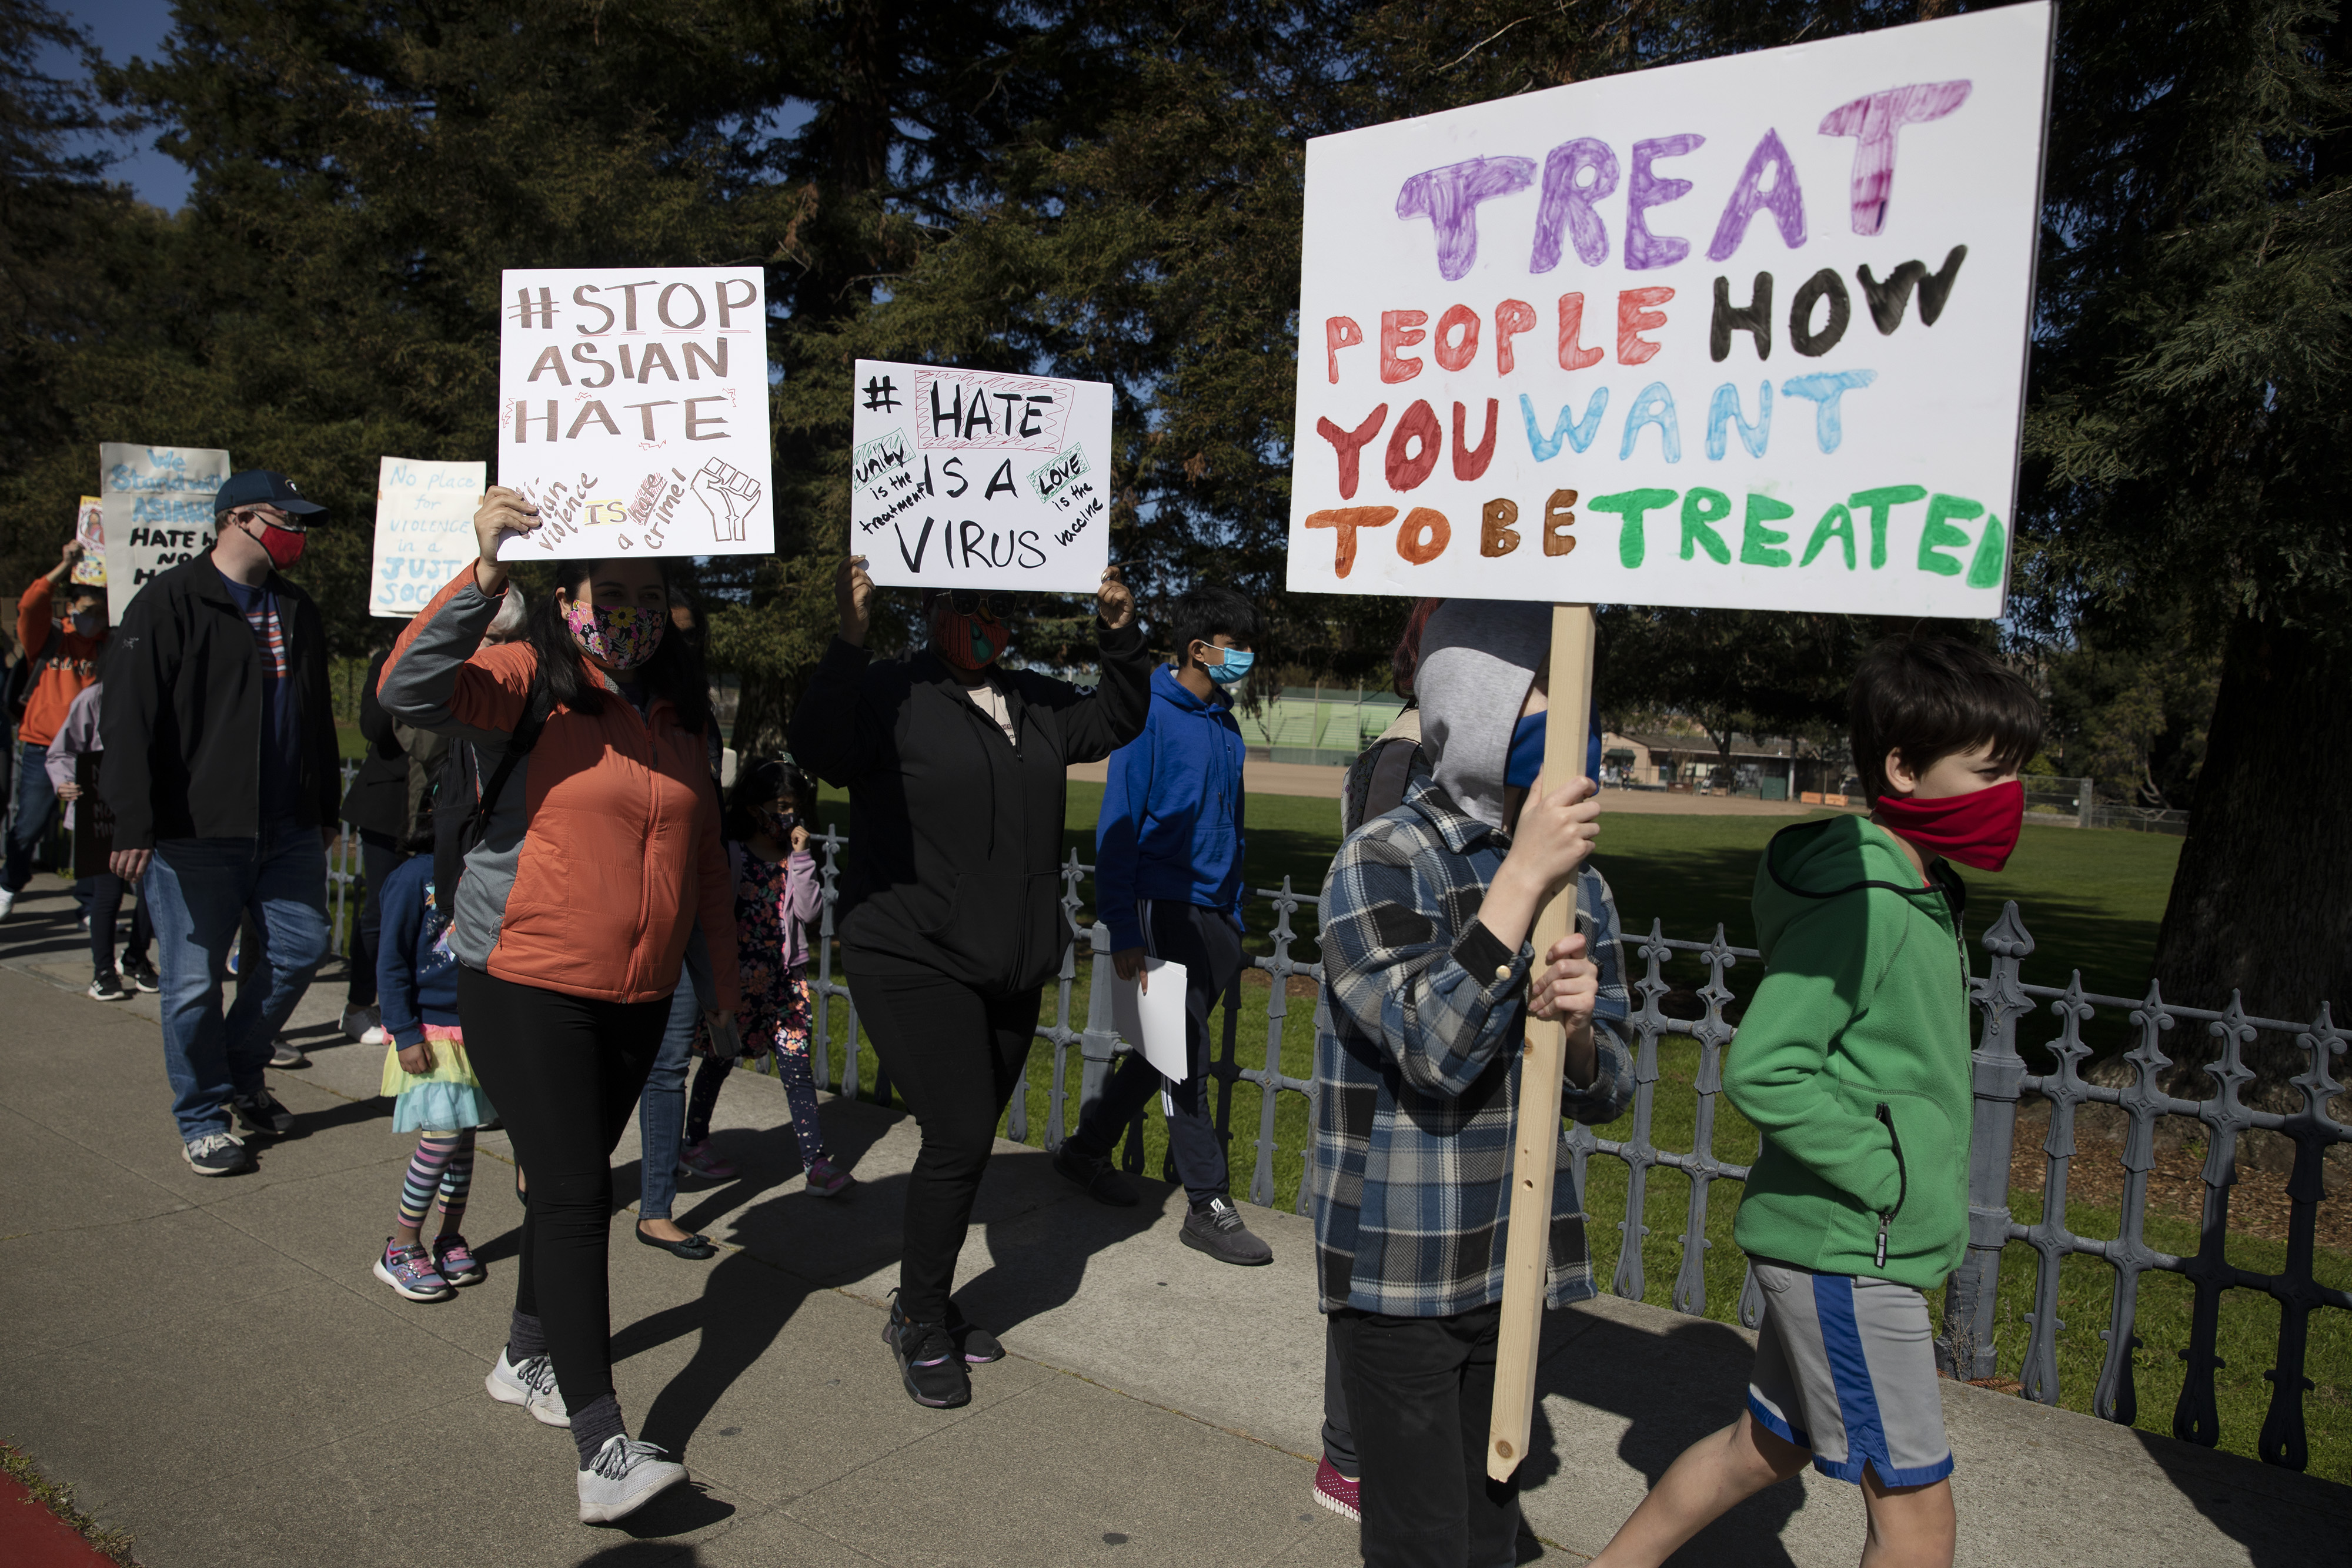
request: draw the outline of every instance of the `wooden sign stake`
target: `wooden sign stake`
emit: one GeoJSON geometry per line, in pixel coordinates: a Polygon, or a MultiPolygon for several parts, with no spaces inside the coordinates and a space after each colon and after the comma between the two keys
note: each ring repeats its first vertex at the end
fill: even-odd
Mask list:
{"type": "MultiPolygon", "coordinates": [[[[1550,1217],[1560,1124],[1565,1032],[1559,1026],[1528,1017],[1520,1082],[1497,1362],[1488,1442],[1487,1474],[1496,1480],[1507,1479],[1524,1458],[1531,1432],[1538,1355],[1545,1302],[1550,1217]]],[[[1553,611],[1549,683],[1549,713],[1539,789],[1553,790],[1584,772],[1592,696],[1595,622],[1591,605],[1558,604],[1553,611]]],[[[1532,939],[1539,975],[1546,953],[1574,926],[1574,881],[1538,914],[1532,939]]]]}

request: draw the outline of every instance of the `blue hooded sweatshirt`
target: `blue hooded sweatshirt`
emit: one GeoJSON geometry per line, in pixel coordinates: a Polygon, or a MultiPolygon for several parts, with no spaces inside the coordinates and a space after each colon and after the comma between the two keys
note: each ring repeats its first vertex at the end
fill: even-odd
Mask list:
{"type": "Polygon", "coordinates": [[[407,1048],[423,1040],[423,1025],[459,1026],[457,1000],[458,962],[450,946],[448,917],[437,909],[433,881],[434,855],[429,851],[404,861],[386,879],[378,895],[381,917],[378,960],[378,987],[383,1029],[395,1045],[407,1048]]]}
{"type": "Polygon", "coordinates": [[[1228,698],[1221,691],[1203,702],[1175,678],[1174,665],[1163,665],[1152,672],[1150,706],[1142,735],[1112,753],[1097,831],[1097,908],[1116,951],[1144,946],[1138,900],[1175,900],[1238,915],[1242,894],[1244,744],[1228,698]]]}

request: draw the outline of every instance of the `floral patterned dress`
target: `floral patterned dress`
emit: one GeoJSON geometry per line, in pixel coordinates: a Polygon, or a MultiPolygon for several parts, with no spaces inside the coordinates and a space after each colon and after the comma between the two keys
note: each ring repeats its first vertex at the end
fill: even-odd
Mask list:
{"type": "MultiPolygon", "coordinates": [[[[802,946],[789,938],[794,876],[814,876],[814,866],[803,854],[799,870],[787,859],[770,862],[741,846],[737,855],[735,914],[737,923],[741,1003],[737,1020],[744,1063],[778,1077],[784,1084],[804,1165],[824,1155],[810,1058],[811,999],[803,966],[788,964],[787,955],[802,946]]],[[[714,1055],[707,1030],[699,1031],[695,1051],[702,1056],[714,1055]]]]}

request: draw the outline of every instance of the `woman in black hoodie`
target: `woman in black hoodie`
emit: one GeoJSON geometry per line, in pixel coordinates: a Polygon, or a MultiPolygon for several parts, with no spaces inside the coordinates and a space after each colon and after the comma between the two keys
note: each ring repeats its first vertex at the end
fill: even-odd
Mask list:
{"type": "Polygon", "coordinates": [[[923,602],[930,646],[905,659],[873,664],[865,648],[874,588],[862,558],[851,558],[835,580],[841,626],[791,720],[790,741],[795,761],[851,796],[850,854],[837,909],[844,967],[860,1019],[921,1129],[921,1148],[908,1186],[900,1286],[886,1330],[911,1397],[927,1406],[956,1407],[971,1397],[966,1366],[1003,1356],[994,1336],[964,1322],[948,1295],[976,1190],[1033,1040],[1043,991],[1072,938],[1059,877],[1067,765],[1101,759],[1141,732],[1148,709],[1150,663],[1129,589],[1108,570],[1097,594],[1101,684],[1091,693],[1033,671],[995,668],[1008,634],[980,593],[930,591],[923,602]]]}

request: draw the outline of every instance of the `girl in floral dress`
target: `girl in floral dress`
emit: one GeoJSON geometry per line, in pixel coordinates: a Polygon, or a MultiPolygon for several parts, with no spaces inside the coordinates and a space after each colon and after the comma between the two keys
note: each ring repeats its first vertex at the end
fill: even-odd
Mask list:
{"type": "Polygon", "coordinates": [[[784,1084],[810,1193],[825,1198],[839,1196],[853,1184],[849,1171],[831,1159],[824,1148],[810,1060],[811,1000],[805,972],[809,957],[806,931],[819,912],[821,892],[806,821],[814,795],[805,774],[788,761],[767,759],[745,764],[730,790],[725,831],[734,888],[742,1006],[738,1015],[739,1040],[714,1045],[707,1029],[698,1040],[697,1054],[704,1057],[689,1093],[683,1158],[689,1166],[707,1155],[710,1123],[719,1089],[737,1061],[730,1043],[752,1065],[772,1069],[784,1084]]]}

